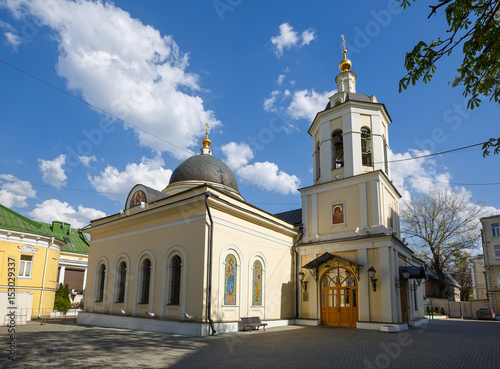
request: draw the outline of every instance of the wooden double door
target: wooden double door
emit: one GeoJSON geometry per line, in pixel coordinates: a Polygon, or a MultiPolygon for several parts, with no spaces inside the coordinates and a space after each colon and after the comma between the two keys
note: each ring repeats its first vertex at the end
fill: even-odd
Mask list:
{"type": "Polygon", "coordinates": [[[345,268],[340,267],[336,267],[327,271],[323,276],[320,283],[321,289],[321,320],[323,325],[349,327],[355,327],[358,319],[358,293],[357,280],[352,272],[345,268]]]}

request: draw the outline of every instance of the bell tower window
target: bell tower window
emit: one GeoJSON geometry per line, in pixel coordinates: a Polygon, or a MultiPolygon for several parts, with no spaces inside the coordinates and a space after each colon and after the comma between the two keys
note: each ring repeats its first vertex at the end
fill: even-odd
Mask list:
{"type": "Polygon", "coordinates": [[[372,157],[372,147],[371,132],[369,128],[367,127],[362,127],[361,130],[361,139],[362,161],[362,165],[367,166],[373,166],[372,157]]]}
{"type": "Polygon", "coordinates": [[[344,162],[343,141],[342,130],[335,130],[332,134],[332,169],[335,169],[340,168],[344,166],[344,162]]]}

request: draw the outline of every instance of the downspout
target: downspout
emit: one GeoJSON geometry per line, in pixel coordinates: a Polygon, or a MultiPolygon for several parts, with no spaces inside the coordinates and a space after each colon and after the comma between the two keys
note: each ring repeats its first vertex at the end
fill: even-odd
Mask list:
{"type": "Polygon", "coordinates": [[[43,295],[45,288],[45,282],[47,266],[49,251],[50,251],[50,247],[53,245],[54,241],[54,237],[51,238],[51,243],[48,245],[46,254],[44,271],[43,275],[42,284],[42,288],[41,292],[39,308],[38,315],[38,319],[40,319],[41,315],[42,304],[43,300],[43,295]]]}
{"type": "Polygon", "coordinates": [[[292,247],[293,250],[295,254],[296,263],[295,280],[296,287],[295,288],[296,297],[295,301],[295,305],[296,311],[295,318],[298,319],[299,317],[299,301],[301,289],[301,286],[297,284],[297,271],[300,268],[298,251],[297,250],[297,246],[300,242],[302,238],[303,234],[303,226],[301,226],[300,228],[299,226],[300,235],[297,241],[292,247]]]}
{"type": "Polygon", "coordinates": [[[213,231],[214,225],[210,210],[208,203],[209,196],[218,197],[217,195],[207,191],[205,193],[205,204],[209,218],[210,222],[210,230],[209,253],[208,278],[208,294],[207,311],[207,315],[210,326],[212,332],[211,335],[214,335],[216,332],[213,321],[211,318],[211,306],[212,284],[212,265],[213,243],[213,231]]]}

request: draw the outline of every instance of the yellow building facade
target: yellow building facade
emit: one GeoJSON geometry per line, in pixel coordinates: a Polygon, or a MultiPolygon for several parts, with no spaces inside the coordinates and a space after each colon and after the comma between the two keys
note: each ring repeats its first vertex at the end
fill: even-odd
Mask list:
{"type": "Polygon", "coordinates": [[[483,252],[484,256],[484,268],[486,280],[486,296],[489,302],[491,309],[498,315],[500,308],[500,215],[497,215],[481,219],[482,229],[483,252]]]}
{"type": "MultiPolygon", "coordinates": [[[[86,266],[88,247],[80,236],[68,223],[58,222],[47,224],[31,220],[5,207],[0,204],[0,260],[1,264],[0,273],[0,293],[8,293],[14,284],[15,294],[20,297],[17,308],[18,320],[23,321],[29,320],[33,317],[45,317],[51,315],[54,305],[55,292],[58,286],[58,272],[61,255],[70,254],[77,255],[86,266]],[[24,297],[25,293],[30,297],[24,297]]],[[[0,304],[0,315],[4,313],[9,306],[5,297],[0,304]]]]}
{"type": "Polygon", "coordinates": [[[424,265],[400,239],[399,218],[399,193],[390,180],[388,157],[388,130],[391,120],[386,108],[373,97],[356,93],[356,77],[344,53],[337,79],[337,92],[330,98],[326,109],[318,113],[309,130],[312,140],[314,185],[301,189],[302,208],[272,215],[246,202],[240,193],[234,172],[221,161],[213,157],[207,132],[200,155],[189,157],[175,169],[168,185],[161,191],[138,184],[129,192],[124,211],[105,218],[94,220],[86,231],[92,236],[84,311],[78,318],[79,324],[86,324],[200,335],[239,330],[240,317],[258,316],[270,326],[294,324],[343,326],[370,329],[400,330],[424,322],[424,265]]]}

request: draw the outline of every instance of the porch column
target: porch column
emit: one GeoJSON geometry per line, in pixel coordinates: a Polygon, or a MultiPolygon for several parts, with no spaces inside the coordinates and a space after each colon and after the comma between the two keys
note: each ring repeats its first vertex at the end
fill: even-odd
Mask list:
{"type": "Polygon", "coordinates": [[[65,266],[60,266],[59,277],[59,284],[63,284],[64,286],[65,270],[65,266]]]}

